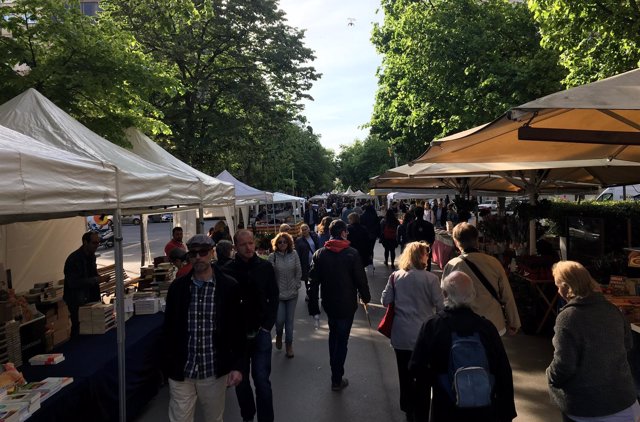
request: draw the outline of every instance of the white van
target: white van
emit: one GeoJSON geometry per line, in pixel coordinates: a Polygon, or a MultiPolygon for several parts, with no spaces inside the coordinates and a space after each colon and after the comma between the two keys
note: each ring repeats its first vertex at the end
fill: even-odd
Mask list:
{"type": "MultiPolygon", "coordinates": [[[[623,200],[623,186],[617,186],[608,188],[601,192],[596,199],[596,201],[616,201],[623,200]]],[[[640,184],[635,185],[626,185],[626,200],[640,200],[640,184]]]]}

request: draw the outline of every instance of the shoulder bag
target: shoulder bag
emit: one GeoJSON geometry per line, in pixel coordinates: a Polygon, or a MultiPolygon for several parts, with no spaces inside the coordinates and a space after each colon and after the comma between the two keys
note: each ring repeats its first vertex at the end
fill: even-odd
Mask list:
{"type": "Polygon", "coordinates": [[[395,304],[394,306],[395,298],[395,277],[396,276],[392,275],[391,284],[393,290],[394,296],[394,302],[388,303],[385,314],[379,324],[377,329],[380,333],[389,338],[391,337],[392,326],[395,313],[395,304]]]}
{"type": "Polygon", "coordinates": [[[498,302],[506,319],[506,314],[504,304],[501,302],[495,289],[493,286],[475,264],[469,260],[463,257],[461,258],[473,272],[480,281],[485,288],[497,302],[498,302]]]}

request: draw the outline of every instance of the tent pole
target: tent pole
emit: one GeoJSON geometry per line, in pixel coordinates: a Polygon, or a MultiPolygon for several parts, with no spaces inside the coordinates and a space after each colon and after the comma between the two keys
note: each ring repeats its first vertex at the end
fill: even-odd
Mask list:
{"type": "Polygon", "coordinates": [[[204,233],[204,211],[202,203],[199,206],[198,211],[197,226],[196,230],[196,234],[200,234],[204,233]]]}
{"type": "Polygon", "coordinates": [[[118,373],[119,421],[126,422],[126,398],[125,337],[124,291],[122,229],[121,222],[121,210],[117,208],[114,216],[115,224],[115,246],[114,253],[116,273],[116,310],[118,365],[118,373]]]}

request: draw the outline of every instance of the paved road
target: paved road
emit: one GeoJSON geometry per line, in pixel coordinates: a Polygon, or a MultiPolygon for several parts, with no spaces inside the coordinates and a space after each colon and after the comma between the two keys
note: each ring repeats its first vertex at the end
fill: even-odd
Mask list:
{"type": "MultiPolygon", "coordinates": [[[[123,255],[125,272],[130,276],[138,276],[141,262],[140,257],[141,253],[140,238],[140,226],[132,225],[122,225],[123,245],[123,255]]],[[[168,222],[163,222],[159,223],[148,223],[148,236],[151,253],[151,257],[164,255],[164,247],[171,238],[172,223],[168,222]]],[[[100,255],[97,260],[99,266],[110,265],[114,263],[114,255],[113,248],[107,249],[100,248],[96,253],[100,255]]]]}

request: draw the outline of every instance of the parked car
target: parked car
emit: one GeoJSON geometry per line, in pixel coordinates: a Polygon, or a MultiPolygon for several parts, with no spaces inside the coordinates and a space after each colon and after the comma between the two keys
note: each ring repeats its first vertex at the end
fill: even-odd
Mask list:
{"type": "Polygon", "coordinates": [[[140,215],[126,215],[121,217],[121,220],[122,224],[129,224],[138,225],[141,223],[141,219],[140,215]]]}
{"type": "Polygon", "coordinates": [[[161,215],[161,220],[164,222],[172,222],[173,220],[173,213],[165,213],[161,215]]]}
{"type": "Polygon", "coordinates": [[[481,210],[485,210],[496,211],[498,206],[497,201],[495,200],[489,200],[491,201],[486,201],[478,205],[478,209],[481,210]]]}
{"type": "Polygon", "coordinates": [[[163,222],[162,215],[163,214],[149,214],[148,217],[148,222],[154,223],[158,223],[163,222]]]}
{"type": "MultiPolygon", "coordinates": [[[[607,188],[600,193],[596,199],[596,201],[618,201],[623,200],[623,186],[618,186],[614,187],[607,188]]],[[[640,185],[627,185],[625,191],[626,189],[626,200],[640,200],[640,185]]]]}

